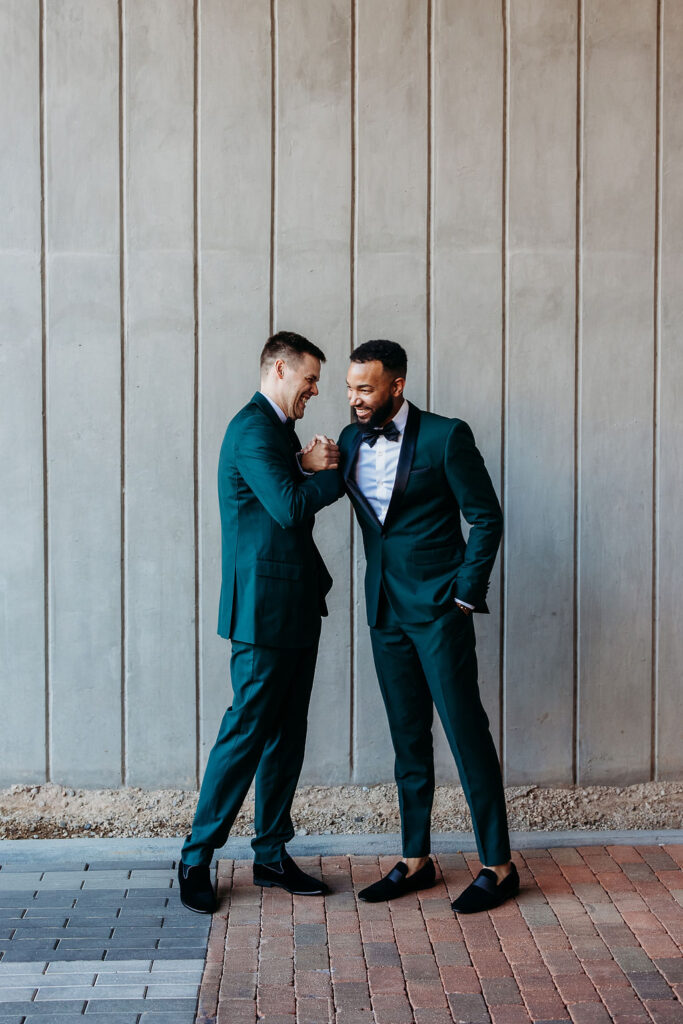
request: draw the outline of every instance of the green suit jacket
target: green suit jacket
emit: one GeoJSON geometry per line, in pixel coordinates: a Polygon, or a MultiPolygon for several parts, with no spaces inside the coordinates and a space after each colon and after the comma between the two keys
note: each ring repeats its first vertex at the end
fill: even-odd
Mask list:
{"type": "Polygon", "coordinates": [[[422,411],[410,403],[393,492],[383,526],[355,483],[355,466],[362,438],[355,424],[345,428],[339,439],[343,477],[362,531],[367,564],[365,586],[368,624],[376,625],[380,593],[382,586],[395,613],[403,622],[430,622],[450,609],[456,597],[474,606],[477,611],[488,612],[485,599],[490,575],[502,534],[502,512],[489,476],[467,423],[422,411]],[[461,527],[461,512],[471,527],[466,544],[461,527]]]}
{"type": "Polygon", "coordinates": [[[327,615],[325,597],[333,582],[313,541],[312,532],[315,513],[338,498],[341,492],[340,475],[335,469],[304,478],[296,461],[296,451],[301,447],[295,434],[282,424],[269,402],[258,391],[247,405],[229,422],[219,458],[218,483],[222,538],[222,582],[217,632],[223,637],[267,647],[296,648],[312,645],[319,636],[321,615],[327,615]]]}

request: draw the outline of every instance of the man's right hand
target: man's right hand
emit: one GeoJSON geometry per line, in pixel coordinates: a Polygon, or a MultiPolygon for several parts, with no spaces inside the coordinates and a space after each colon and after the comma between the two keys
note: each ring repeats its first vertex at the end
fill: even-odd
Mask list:
{"type": "Polygon", "coordinates": [[[303,448],[300,457],[300,464],[303,470],[309,473],[338,468],[339,464],[339,450],[335,442],[324,435],[317,435],[303,448]]]}

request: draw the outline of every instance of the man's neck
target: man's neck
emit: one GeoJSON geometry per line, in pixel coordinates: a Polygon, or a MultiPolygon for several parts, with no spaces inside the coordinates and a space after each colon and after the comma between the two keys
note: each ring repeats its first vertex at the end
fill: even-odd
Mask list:
{"type": "Polygon", "coordinates": [[[392,420],[393,420],[403,405],[405,400],[401,395],[397,400],[390,414],[380,425],[380,427],[383,427],[392,420]]]}

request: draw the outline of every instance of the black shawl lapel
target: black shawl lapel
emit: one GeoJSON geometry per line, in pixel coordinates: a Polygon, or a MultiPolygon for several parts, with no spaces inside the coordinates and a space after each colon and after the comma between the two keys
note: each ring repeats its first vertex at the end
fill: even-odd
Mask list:
{"type": "Polygon", "coordinates": [[[355,436],[350,446],[347,460],[344,469],[344,482],[348,487],[350,479],[352,484],[354,479],[350,476],[355,465],[362,440],[360,430],[357,429],[355,436]]]}
{"type": "Polygon", "coordinates": [[[379,531],[383,528],[372,507],[355,482],[353,471],[362,441],[360,430],[358,429],[349,449],[349,454],[344,469],[344,481],[347,491],[367,517],[371,525],[379,531]]]}
{"type": "Polygon", "coordinates": [[[418,408],[409,402],[409,410],[402,443],[394,486],[390,502],[385,519],[384,526],[385,531],[390,524],[407,486],[415,452],[419,426],[420,413],[418,408]]]}

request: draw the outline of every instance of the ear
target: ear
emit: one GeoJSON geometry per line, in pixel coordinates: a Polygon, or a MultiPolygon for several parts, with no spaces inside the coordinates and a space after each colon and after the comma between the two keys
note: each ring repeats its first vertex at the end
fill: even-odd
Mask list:
{"type": "Polygon", "coordinates": [[[404,390],[405,384],[405,378],[400,378],[400,377],[393,380],[391,387],[391,394],[395,397],[402,396],[404,390]]]}
{"type": "Polygon", "coordinates": [[[283,379],[285,366],[285,361],[280,358],[275,360],[274,364],[273,364],[276,376],[283,379]]]}

